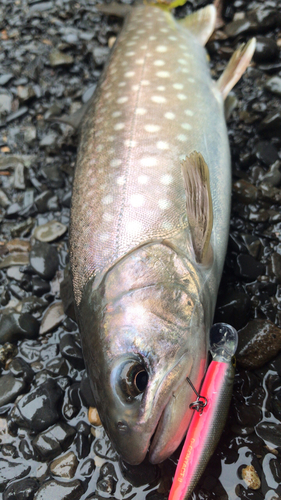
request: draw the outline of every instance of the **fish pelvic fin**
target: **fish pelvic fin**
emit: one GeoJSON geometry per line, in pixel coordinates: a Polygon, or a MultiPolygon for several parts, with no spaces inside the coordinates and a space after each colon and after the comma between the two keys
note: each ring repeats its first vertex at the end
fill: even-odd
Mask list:
{"type": "Polygon", "coordinates": [[[213,214],[212,201],[210,187],[209,169],[202,155],[198,152],[194,151],[182,161],[181,165],[184,179],[186,194],[186,203],[187,215],[191,232],[192,243],[195,255],[196,261],[201,264],[206,265],[210,265],[213,259],[213,254],[210,242],[213,224],[213,214]]]}
{"type": "Polygon", "coordinates": [[[205,45],[214,31],[216,25],[217,13],[216,9],[214,5],[209,5],[197,11],[178,21],[179,24],[190,31],[197,39],[203,46],[205,45]]]}
{"type": "Polygon", "coordinates": [[[256,39],[252,38],[248,43],[240,45],[238,49],[234,52],[226,67],[224,71],[220,77],[217,82],[217,87],[221,94],[224,100],[235,85],[239,80],[249,65],[253,56],[256,46],[256,39]]]}

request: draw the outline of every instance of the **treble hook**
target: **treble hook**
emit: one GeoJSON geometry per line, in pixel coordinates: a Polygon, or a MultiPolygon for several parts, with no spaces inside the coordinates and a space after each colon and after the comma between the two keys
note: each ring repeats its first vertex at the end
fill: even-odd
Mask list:
{"type": "Polygon", "coordinates": [[[197,397],[196,401],[192,402],[189,406],[190,409],[195,410],[201,414],[202,414],[204,408],[207,404],[208,402],[207,398],[199,394],[191,381],[187,376],[186,378],[192,389],[195,393],[197,397]]]}

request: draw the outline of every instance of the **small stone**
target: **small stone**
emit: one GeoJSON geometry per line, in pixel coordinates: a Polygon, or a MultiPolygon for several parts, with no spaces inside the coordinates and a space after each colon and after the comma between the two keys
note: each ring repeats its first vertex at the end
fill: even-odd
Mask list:
{"type": "Polygon", "coordinates": [[[233,191],[239,200],[247,204],[254,202],[257,198],[258,193],[257,189],[254,185],[247,181],[243,179],[239,179],[241,180],[235,182],[233,185],[233,191]]]}
{"type": "Polygon", "coordinates": [[[26,385],[24,381],[18,380],[10,374],[0,376],[0,407],[15,401],[16,397],[24,392],[26,385]]]}
{"type": "Polygon", "coordinates": [[[72,56],[62,52],[55,50],[54,50],[50,53],[49,57],[49,61],[51,66],[54,67],[65,65],[72,65],[74,61],[73,57],[72,56]]]}
{"type": "Polygon", "coordinates": [[[84,489],[81,482],[79,480],[75,480],[66,482],[60,482],[53,479],[44,483],[40,488],[35,495],[33,500],[50,500],[52,497],[56,500],[80,500],[80,499],[84,493],[84,489]]]}
{"type": "Polygon", "coordinates": [[[27,253],[22,252],[18,253],[15,252],[15,253],[5,256],[3,260],[1,261],[0,265],[0,269],[2,269],[13,266],[25,266],[29,264],[29,254],[27,253]]]}
{"type": "Polygon", "coordinates": [[[249,465],[242,469],[242,477],[247,486],[251,489],[256,490],[260,488],[261,484],[261,482],[258,475],[256,471],[252,465],[249,465]]]}
{"type": "Polygon", "coordinates": [[[84,103],[88,102],[93,95],[96,88],[96,84],[90,86],[84,93],[82,97],[82,102],[84,103]]]}
{"type": "Polygon", "coordinates": [[[51,242],[57,239],[64,234],[67,230],[67,226],[66,226],[55,220],[52,220],[45,224],[39,226],[35,229],[33,234],[38,241],[45,242],[51,242]]]}
{"type": "Polygon", "coordinates": [[[276,162],[279,158],[278,152],[276,148],[271,142],[265,141],[261,141],[256,145],[255,149],[255,153],[256,157],[262,161],[265,165],[269,166],[276,162]]]}
{"type": "Polygon", "coordinates": [[[7,277],[16,281],[21,282],[22,278],[24,277],[24,273],[21,272],[21,266],[14,266],[7,269],[7,277]]]}
{"type": "Polygon", "coordinates": [[[3,115],[10,113],[10,112],[12,108],[12,96],[8,94],[0,94],[0,116],[3,115]]]}
{"type": "Polygon", "coordinates": [[[262,176],[261,180],[263,184],[266,184],[273,187],[277,187],[280,186],[281,182],[281,162],[278,160],[273,163],[268,171],[262,176]]]}
{"type": "Polygon", "coordinates": [[[90,423],[95,426],[101,426],[102,424],[102,423],[99,416],[98,412],[96,408],[90,407],[88,413],[88,418],[90,423]]]}
{"type": "Polygon", "coordinates": [[[13,113],[12,113],[7,117],[6,122],[8,123],[21,117],[28,113],[28,107],[24,106],[23,106],[13,113]]]}
{"type": "Polygon", "coordinates": [[[59,263],[58,254],[56,248],[47,243],[39,242],[32,247],[30,254],[30,264],[34,271],[41,277],[45,279],[50,280],[54,277],[56,272],[58,268],[59,263]]]}
{"type": "Polygon", "coordinates": [[[68,360],[73,367],[79,370],[81,370],[85,368],[83,355],[81,347],[77,343],[73,334],[66,334],[61,338],[60,345],[60,351],[63,357],[68,360]]]}
{"type": "Polygon", "coordinates": [[[265,88],[274,94],[281,96],[281,78],[277,76],[274,76],[267,81],[265,85],[265,88]]]}
{"type": "Polygon", "coordinates": [[[105,493],[110,494],[114,494],[116,489],[117,479],[115,469],[113,464],[109,462],[105,462],[101,467],[99,477],[97,483],[97,489],[105,493]]]}
{"type": "Polygon", "coordinates": [[[33,439],[32,443],[35,449],[44,460],[56,457],[68,448],[72,441],[76,432],[74,428],[70,426],[65,423],[61,422],[49,428],[43,432],[39,434],[33,439]]]}
{"type": "Polygon", "coordinates": [[[39,333],[41,335],[43,335],[53,330],[64,320],[66,316],[64,312],[62,302],[60,301],[50,305],[46,311],[43,317],[40,328],[39,333]]]}
{"type": "Polygon", "coordinates": [[[6,208],[10,205],[10,201],[8,197],[5,192],[1,189],[0,190],[0,205],[2,208],[6,208]]]}
{"type": "Polygon", "coordinates": [[[3,494],[3,500],[32,500],[35,493],[38,489],[40,484],[38,480],[32,477],[28,477],[12,483],[6,488],[3,494]]]}
{"type": "Polygon", "coordinates": [[[54,132],[50,132],[43,136],[43,137],[40,142],[40,147],[48,147],[55,146],[57,142],[58,138],[58,135],[54,132]]]}
{"type": "Polygon", "coordinates": [[[9,252],[29,252],[31,248],[30,242],[28,241],[17,238],[12,240],[11,240],[6,243],[6,247],[9,252]]]}
{"type": "Polygon", "coordinates": [[[0,487],[0,491],[3,491],[8,482],[12,480],[15,481],[25,476],[29,473],[31,469],[30,465],[25,464],[16,462],[9,461],[2,458],[0,460],[0,474],[1,480],[0,487]]]}
{"type": "Polygon", "coordinates": [[[36,94],[32,86],[25,86],[19,85],[17,88],[18,96],[20,101],[22,102],[26,102],[35,97],[36,95],[36,94]]]}
{"type": "Polygon", "coordinates": [[[251,281],[257,279],[261,275],[265,274],[265,265],[258,261],[250,255],[240,254],[237,258],[235,265],[235,274],[240,277],[244,278],[251,281]]]}
{"type": "Polygon", "coordinates": [[[29,428],[33,431],[41,432],[57,422],[60,416],[60,403],[62,396],[62,391],[55,381],[52,379],[48,379],[48,380],[24,396],[16,403],[13,416],[13,420],[17,423],[17,425],[29,428]]]}
{"type": "Polygon", "coordinates": [[[18,340],[22,340],[26,338],[30,339],[34,339],[38,336],[39,328],[39,323],[34,317],[29,314],[25,313],[21,314],[14,312],[9,314],[3,314],[0,320],[0,343],[4,344],[6,342],[14,342],[18,340]]]}
{"type": "Polygon", "coordinates": [[[0,77],[0,86],[3,86],[11,80],[14,76],[12,73],[5,73],[7,74],[2,74],[0,77]]]}
{"type": "Polygon", "coordinates": [[[237,362],[243,367],[249,369],[260,368],[267,362],[274,358],[281,348],[281,329],[268,320],[258,319],[253,319],[245,327],[238,332],[239,339],[236,357],[237,357],[237,362]]]}
{"type": "Polygon", "coordinates": [[[46,190],[35,198],[35,204],[39,213],[43,213],[51,211],[55,211],[59,209],[58,198],[51,190],[46,190]]]}
{"type": "Polygon", "coordinates": [[[271,139],[271,137],[276,137],[280,138],[281,136],[281,113],[278,111],[274,111],[272,112],[271,112],[265,117],[257,128],[258,132],[260,132],[263,136],[268,137],[271,139]]]}
{"type": "Polygon", "coordinates": [[[13,377],[21,378],[28,384],[32,381],[34,374],[33,370],[30,366],[23,358],[19,357],[14,357],[9,365],[10,372],[15,376],[13,377]]]}
{"type": "Polygon", "coordinates": [[[256,433],[260,438],[264,440],[267,445],[271,448],[273,447],[280,448],[281,444],[281,424],[278,423],[265,421],[266,422],[261,422],[256,425],[255,428],[256,433]]]}
{"type": "Polygon", "coordinates": [[[46,281],[45,281],[40,278],[36,276],[34,277],[32,277],[32,288],[33,294],[39,297],[49,292],[50,290],[50,284],[46,281]]]}
{"type": "Polygon", "coordinates": [[[261,36],[257,36],[256,39],[256,47],[253,59],[255,62],[260,63],[267,62],[275,60],[278,56],[279,50],[275,40],[274,40],[270,38],[261,36]]]}
{"type": "Polygon", "coordinates": [[[110,50],[109,47],[95,47],[93,51],[93,55],[95,62],[98,65],[96,66],[101,66],[107,61],[110,50]]]}
{"type": "Polygon", "coordinates": [[[69,479],[72,479],[74,476],[78,465],[78,461],[75,455],[72,451],[69,451],[69,452],[53,461],[50,466],[50,469],[53,475],[69,479]]]}

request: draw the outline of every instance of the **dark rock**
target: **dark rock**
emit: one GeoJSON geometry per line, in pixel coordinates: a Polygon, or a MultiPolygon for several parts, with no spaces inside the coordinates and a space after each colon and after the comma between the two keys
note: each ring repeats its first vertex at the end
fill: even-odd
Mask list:
{"type": "Polygon", "coordinates": [[[260,252],[261,247],[261,243],[260,239],[255,236],[247,234],[242,234],[241,237],[248,252],[252,257],[257,258],[260,252]]]}
{"type": "Polygon", "coordinates": [[[65,454],[66,455],[61,456],[52,462],[50,466],[51,473],[55,476],[56,476],[68,479],[72,479],[74,476],[78,465],[78,461],[75,454],[71,451],[70,451],[65,454]]]}
{"type": "Polygon", "coordinates": [[[81,467],[80,470],[80,474],[83,476],[87,477],[91,477],[95,469],[96,469],[95,462],[91,457],[83,462],[81,467]]]}
{"type": "Polygon", "coordinates": [[[13,342],[17,340],[26,338],[30,339],[34,339],[38,336],[39,328],[39,323],[34,317],[29,314],[25,313],[21,314],[14,312],[10,314],[3,314],[0,320],[0,343],[4,344],[6,342],[13,342]]]}
{"type": "Polygon", "coordinates": [[[52,360],[56,357],[59,351],[58,346],[58,344],[54,343],[49,343],[41,349],[41,351],[40,356],[43,361],[52,360]]]}
{"type": "Polygon", "coordinates": [[[260,132],[263,136],[271,138],[272,137],[281,137],[281,114],[278,110],[273,112],[269,113],[263,120],[258,127],[258,132],[260,132]]]}
{"type": "Polygon", "coordinates": [[[62,423],[57,424],[38,435],[33,439],[32,443],[35,449],[44,460],[56,457],[68,448],[72,441],[76,432],[74,428],[62,422],[62,423]]]}
{"type": "Polygon", "coordinates": [[[42,320],[39,332],[41,336],[42,335],[45,334],[55,329],[65,318],[65,314],[63,308],[62,302],[61,301],[51,304],[49,307],[46,311],[42,319],[42,320]]]}
{"type": "Polygon", "coordinates": [[[269,171],[262,176],[262,183],[271,186],[276,187],[280,185],[281,183],[281,163],[278,159],[270,168],[269,171]]]}
{"type": "Polygon", "coordinates": [[[68,368],[66,363],[64,359],[58,358],[54,358],[56,359],[50,359],[46,364],[46,368],[47,372],[51,374],[52,376],[56,377],[60,375],[65,376],[68,374],[68,368]]]}
{"type": "Polygon", "coordinates": [[[235,274],[240,277],[244,278],[248,280],[255,280],[259,276],[265,274],[265,265],[261,263],[255,259],[251,255],[239,254],[235,266],[235,274]]]}
{"type": "Polygon", "coordinates": [[[258,193],[257,189],[254,185],[247,181],[243,179],[239,179],[241,180],[235,182],[233,185],[233,191],[237,198],[244,203],[248,204],[253,202],[257,199],[258,193]]]}
{"type": "Polygon", "coordinates": [[[33,294],[39,297],[49,292],[50,290],[50,284],[37,276],[33,276],[35,277],[32,277],[32,290],[33,294]]]}
{"type": "Polygon", "coordinates": [[[236,357],[237,357],[237,361],[242,367],[250,369],[262,367],[265,363],[274,358],[281,348],[281,329],[276,326],[271,322],[267,320],[255,319],[249,322],[246,326],[238,332],[239,336],[239,340],[236,357]]]}
{"type": "Polygon", "coordinates": [[[30,264],[33,270],[41,277],[45,279],[50,280],[54,277],[59,265],[59,261],[58,254],[56,248],[46,243],[41,242],[37,242],[32,248],[30,254],[30,264]]]}
{"type": "Polygon", "coordinates": [[[19,444],[19,448],[20,452],[26,460],[38,460],[38,456],[35,451],[29,439],[21,439],[19,444]]]}
{"type": "Polygon", "coordinates": [[[3,500],[33,500],[34,494],[38,490],[40,483],[36,478],[30,477],[29,478],[25,478],[11,484],[6,488],[3,494],[3,500]]]}
{"type": "Polygon", "coordinates": [[[275,481],[280,484],[281,484],[281,466],[280,461],[276,458],[274,458],[272,457],[269,462],[269,465],[270,469],[275,481]]]}
{"type": "Polygon", "coordinates": [[[26,383],[30,383],[31,382],[34,375],[34,373],[32,369],[28,363],[23,359],[20,357],[14,357],[9,365],[9,368],[11,372],[15,377],[22,378],[26,383]]]}
{"type": "Polygon", "coordinates": [[[133,486],[138,487],[146,484],[150,484],[158,479],[160,475],[160,470],[158,466],[150,464],[147,458],[139,465],[135,466],[128,464],[120,459],[120,466],[123,477],[133,485],[133,486]]]}
{"type": "Polygon", "coordinates": [[[227,323],[231,325],[238,330],[244,327],[250,318],[251,303],[250,299],[248,295],[242,292],[236,291],[231,290],[219,296],[216,308],[214,323],[227,323]]]}
{"type": "Polygon", "coordinates": [[[279,159],[278,151],[277,150],[273,144],[267,141],[261,141],[256,145],[255,150],[256,157],[262,161],[265,165],[269,166],[271,165],[279,159]]]}
{"type": "Polygon", "coordinates": [[[256,425],[255,430],[257,435],[262,439],[271,447],[272,447],[272,445],[276,447],[281,447],[281,424],[277,424],[272,422],[260,422],[260,423],[256,425]]]}
{"type": "Polygon", "coordinates": [[[266,90],[269,90],[270,92],[279,96],[281,96],[281,78],[277,76],[275,76],[267,80],[267,81],[265,85],[266,90]]]}
{"type": "Polygon", "coordinates": [[[54,188],[63,188],[64,186],[64,180],[62,172],[58,167],[57,165],[48,165],[45,167],[43,167],[41,171],[46,180],[47,180],[49,187],[54,188]]]}
{"type": "Polygon", "coordinates": [[[80,500],[80,499],[84,492],[84,488],[79,480],[75,480],[66,482],[60,482],[53,479],[42,485],[35,495],[33,500],[50,500],[50,498],[54,498],[56,500],[80,500]]]}
{"type": "Polygon", "coordinates": [[[0,486],[0,491],[3,491],[8,482],[12,480],[14,481],[23,477],[27,475],[31,468],[29,465],[17,462],[12,462],[2,458],[0,458],[0,479],[1,477],[0,486]]]}
{"type": "Polygon", "coordinates": [[[257,36],[256,39],[256,49],[253,58],[254,61],[258,63],[262,63],[271,61],[275,60],[278,56],[279,51],[276,42],[272,39],[267,37],[257,36]]]}
{"type": "Polygon", "coordinates": [[[100,471],[99,477],[97,483],[97,489],[105,493],[110,494],[114,494],[116,489],[117,478],[114,466],[111,462],[106,462],[101,466],[100,471]]]}
{"type": "Polygon", "coordinates": [[[39,213],[43,213],[51,211],[55,211],[59,209],[58,197],[50,190],[46,190],[35,198],[35,204],[39,213]]]}
{"type": "Polygon", "coordinates": [[[91,442],[91,434],[90,429],[88,433],[88,434],[83,433],[78,431],[76,436],[75,437],[75,443],[77,455],[80,460],[88,456],[90,452],[91,442]]]}
{"type": "Polygon", "coordinates": [[[245,18],[233,21],[226,26],[225,31],[226,35],[229,37],[235,37],[243,33],[245,33],[251,30],[251,22],[246,18],[245,18]]]}
{"type": "Polygon", "coordinates": [[[13,415],[13,420],[20,426],[27,427],[34,431],[41,432],[58,421],[60,414],[60,403],[62,396],[62,391],[55,381],[50,379],[23,397],[16,403],[13,415]]]}
{"type": "Polygon", "coordinates": [[[62,356],[68,360],[73,367],[79,370],[83,370],[85,368],[83,356],[81,348],[76,341],[74,336],[71,334],[65,334],[62,338],[60,342],[60,349],[62,356]]]}
{"type": "Polygon", "coordinates": [[[26,385],[24,381],[18,380],[10,374],[0,376],[0,407],[5,405],[14,401],[18,395],[23,393],[25,389],[26,385]]]}
{"type": "Polygon", "coordinates": [[[277,279],[278,283],[281,283],[281,256],[279,253],[275,252],[271,255],[271,260],[272,270],[275,278],[277,279]]]}

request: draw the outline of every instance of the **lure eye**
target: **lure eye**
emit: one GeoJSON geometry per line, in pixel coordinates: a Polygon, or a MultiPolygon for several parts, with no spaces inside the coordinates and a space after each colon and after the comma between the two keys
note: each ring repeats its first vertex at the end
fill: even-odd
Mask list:
{"type": "Polygon", "coordinates": [[[127,363],[122,369],[120,376],[120,384],[122,392],[129,398],[134,398],[143,393],[147,387],[148,381],[148,376],[147,372],[141,364],[137,362],[133,361],[134,362],[127,363]]]}

